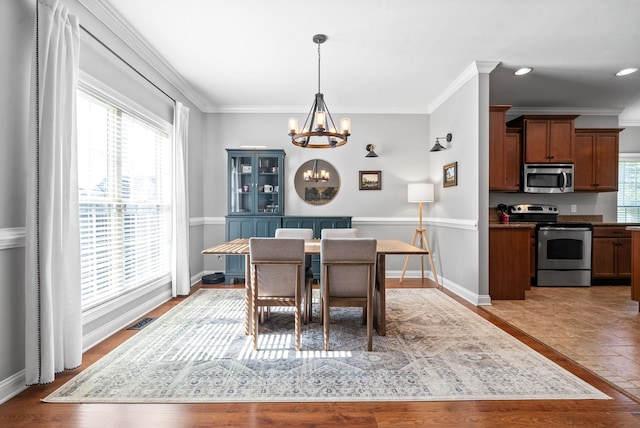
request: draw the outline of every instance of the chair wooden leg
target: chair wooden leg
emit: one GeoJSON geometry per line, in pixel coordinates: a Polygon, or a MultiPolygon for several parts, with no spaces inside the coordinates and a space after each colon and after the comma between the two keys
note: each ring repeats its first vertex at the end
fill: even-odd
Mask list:
{"type": "Polygon", "coordinates": [[[324,272],[324,282],[321,288],[321,323],[323,323],[324,341],[324,347],[325,351],[329,351],[329,328],[330,324],[329,291],[329,287],[328,268],[325,267],[324,272]]]}
{"type": "Polygon", "coordinates": [[[370,270],[369,284],[367,296],[367,341],[368,351],[372,351],[372,345],[373,323],[373,304],[374,282],[374,278],[375,272],[372,266],[370,270]]]}
{"type": "Polygon", "coordinates": [[[312,279],[307,279],[305,283],[304,309],[304,323],[306,324],[312,321],[312,295],[313,291],[312,286],[312,279]]]}
{"type": "Polygon", "coordinates": [[[323,312],[323,318],[324,326],[323,324],[324,338],[324,347],[325,351],[329,351],[329,350],[330,318],[329,314],[330,310],[327,299],[326,301],[325,299],[325,303],[322,310],[323,312]]]}
{"type": "Polygon", "coordinates": [[[252,291],[252,297],[253,305],[252,303],[253,319],[253,344],[254,350],[258,350],[258,330],[259,326],[258,309],[258,303],[257,288],[258,290],[257,281],[257,269],[255,265],[252,274],[252,279],[251,283],[252,291]]]}
{"type": "Polygon", "coordinates": [[[296,351],[300,351],[301,345],[301,313],[300,306],[296,306],[295,313],[295,329],[296,341],[295,345],[296,351]]]}

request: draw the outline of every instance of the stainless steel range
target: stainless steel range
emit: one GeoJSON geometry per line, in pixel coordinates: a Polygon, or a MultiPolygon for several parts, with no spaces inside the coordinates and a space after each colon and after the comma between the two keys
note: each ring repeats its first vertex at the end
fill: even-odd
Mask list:
{"type": "Polygon", "coordinates": [[[536,263],[536,282],[538,286],[591,286],[591,276],[592,226],[588,223],[560,222],[556,221],[559,213],[557,206],[552,205],[532,204],[509,205],[508,211],[512,222],[537,222],[536,231],[537,246],[536,263]]]}

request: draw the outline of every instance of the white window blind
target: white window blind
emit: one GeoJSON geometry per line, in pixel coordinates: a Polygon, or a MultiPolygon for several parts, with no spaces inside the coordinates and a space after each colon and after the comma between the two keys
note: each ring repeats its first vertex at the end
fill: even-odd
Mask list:
{"type": "Polygon", "coordinates": [[[619,165],[619,177],[617,203],[617,222],[640,222],[640,155],[634,156],[625,156],[621,154],[619,165]]]}
{"type": "Polygon", "coordinates": [[[79,91],[77,108],[81,261],[83,311],[94,307],[137,288],[153,283],[164,277],[170,277],[171,231],[171,214],[170,185],[171,175],[170,124],[152,121],[143,113],[127,105],[125,100],[115,98],[87,85],[82,85],[79,91]]]}

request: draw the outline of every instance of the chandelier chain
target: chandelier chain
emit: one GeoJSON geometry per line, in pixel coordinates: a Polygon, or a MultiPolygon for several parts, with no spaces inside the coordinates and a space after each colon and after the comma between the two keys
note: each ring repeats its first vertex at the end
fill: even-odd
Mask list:
{"type": "Polygon", "coordinates": [[[318,47],[318,93],[321,93],[320,80],[321,66],[320,47],[321,43],[318,41],[317,45],[318,47]]]}

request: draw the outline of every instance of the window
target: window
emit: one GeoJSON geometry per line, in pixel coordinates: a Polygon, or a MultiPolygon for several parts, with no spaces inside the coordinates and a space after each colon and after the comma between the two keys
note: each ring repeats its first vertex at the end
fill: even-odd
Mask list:
{"type": "Polygon", "coordinates": [[[619,176],[617,208],[617,222],[640,222],[640,154],[620,154],[619,167],[619,176]]]}
{"type": "Polygon", "coordinates": [[[83,311],[92,308],[135,289],[170,277],[171,231],[171,152],[170,125],[154,119],[121,97],[83,82],[78,92],[77,116],[78,130],[78,174],[80,225],[82,299],[83,311]]]}

